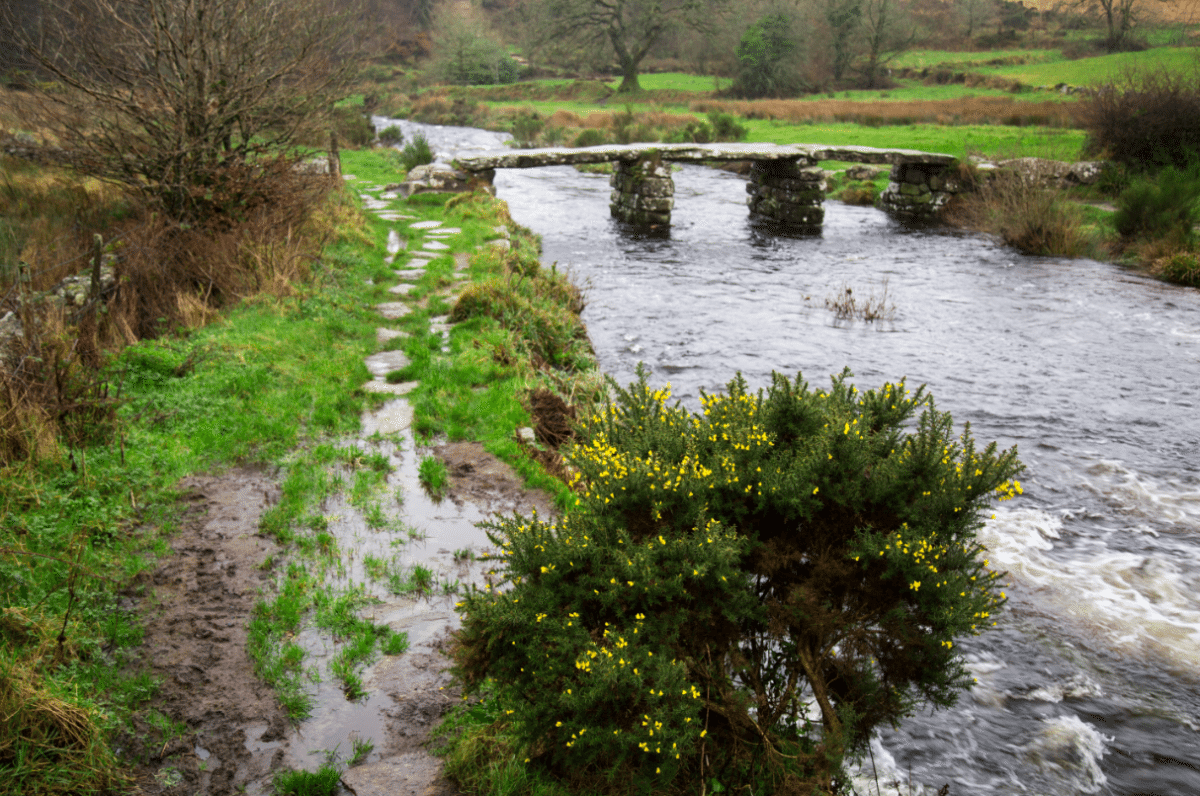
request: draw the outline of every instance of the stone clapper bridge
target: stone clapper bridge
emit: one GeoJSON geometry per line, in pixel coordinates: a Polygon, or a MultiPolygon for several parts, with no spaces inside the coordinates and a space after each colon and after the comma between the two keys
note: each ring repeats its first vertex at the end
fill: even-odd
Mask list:
{"type": "Polygon", "coordinates": [[[639,225],[668,226],[674,202],[674,187],[669,162],[751,162],[748,202],[751,214],[801,231],[819,232],[823,223],[824,173],[816,164],[826,160],[891,165],[890,182],[879,203],[881,208],[904,220],[929,221],[953,194],[964,189],[954,168],[958,160],[950,155],[911,150],[851,146],[839,147],[805,144],[778,145],[774,144],[724,143],[716,144],[639,144],[495,151],[457,157],[456,166],[481,182],[490,184],[497,168],[531,168],[545,166],[613,162],[611,212],[616,219],[639,225]]]}

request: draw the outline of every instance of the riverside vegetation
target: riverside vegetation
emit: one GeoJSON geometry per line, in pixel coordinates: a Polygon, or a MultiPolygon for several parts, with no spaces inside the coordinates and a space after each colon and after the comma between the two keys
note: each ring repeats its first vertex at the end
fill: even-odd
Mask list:
{"type": "Polygon", "coordinates": [[[699,415],[669,402],[669,390],[649,386],[643,376],[581,425],[579,441],[567,451],[576,502],[560,520],[515,516],[490,525],[504,587],[470,592],[460,605],[464,623],[454,650],[455,673],[477,701],[447,722],[447,772],[478,792],[663,793],[750,789],[757,793],[843,792],[847,761],[863,751],[874,726],[897,721],[921,705],[950,706],[970,681],[954,641],[987,628],[1005,597],[974,536],[994,495],[1004,499],[1020,492],[1016,451],[976,450],[968,430],[955,438],[949,416],[938,412],[923,389],[910,393],[902,382],[860,394],[843,373],[824,392],[778,374],[768,391],[752,395],[739,377],[721,393],[703,396],[699,415]]]}
{"type": "MultiPolygon", "coordinates": [[[[601,787],[627,788],[835,786],[872,723],[898,717],[923,699],[944,704],[961,682],[952,643],[1003,601],[972,540],[975,519],[1019,466],[1011,452],[976,451],[930,405],[915,432],[897,425],[923,404],[895,387],[859,396],[844,379],[826,393],[783,378],[758,397],[736,382],[692,416],[643,383],[610,394],[594,368],[578,316],[585,299],[557,269],[539,264],[535,240],[518,230],[512,250],[472,257],[472,285],[453,305],[439,294],[451,283],[446,261],[431,262],[414,292],[401,346],[410,357],[419,437],[475,438],[556,497],[564,519],[504,519],[492,531],[508,548],[509,591],[467,596],[467,630],[458,653],[460,677],[481,696],[446,725],[449,766],[459,779],[503,790],[581,786],[580,772],[608,774],[601,787]],[[559,394],[589,418],[568,461],[580,478],[573,483],[557,453],[540,450],[537,465],[511,434],[530,419],[522,400],[538,389],[559,394]],[[679,582],[731,597],[703,651],[678,630],[679,616],[655,607],[678,595],[679,582]],[[878,670],[861,654],[885,640],[868,617],[838,616],[820,602],[832,589],[849,600],[881,595],[892,610],[877,622],[901,634],[878,670]],[[542,704],[525,702],[517,687],[534,661],[561,686],[542,704]],[[544,635],[550,648],[488,649],[516,625],[544,635]],[[823,552],[786,544],[809,536],[760,534],[812,522],[830,545],[823,552]],[[827,556],[842,582],[818,580],[806,566],[814,554],[827,556]],[[604,693],[595,682],[632,683],[645,677],[657,692],[604,693]],[[793,569],[767,570],[759,544],[780,546],[793,569]],[[445,345],[429,319],[446,311],[458,322],[445,345]],[[837,652],[814,641],[822,632],[850,639],[837,652]],[[807,612],[822,622],[785,643],[807,612]],[[928,495],[913,493],[901,475],[929,481],[928,495]],[[579,536],[589,536],[587,556],[574,556],[579,536]],[[850,686],[830,685],[830,672],[844,673],[850,686]],[[847,524],[857,510],[872,524],[847,524]]],[[[260,529],[286,546],[288,561],[270,561],[273,589],[261,597],[251,634],[254,662],[295,719],[305,715],[304,660],[288,634],[316,621],[341,637],[335,675],[348,695],[371,656],[402,653],[406,639],[357,619],[358,595],[324,585],[337,554],[315,505],[343,490],[380,526],[388,522],[379,485],[387,462],[336,445],[379,398],[360,391],[377,321],[368,305],[385,298],[384,226],[362,214],[340,185],[294,171],[300,147],[283,154],[236,130],[212,130],[211,192],[172,179],[158,198],[135,173],[122,186],[3,156],[0,186],[0,280],[23,334],[6,338],[0,395],[0,764],[6,783],[25,793],[115,792],[132,787],[124,742],[137,733],[149,747],[189,732],[153,707],[158,683],[138,664],[148,571],[169,554],[182,476],[238,464],[279,469],[283,495],[260,529]],[[81,307],[33,299],[92,260],[94,234],[116,262],[117,294],[91,293],[81,307]]],[[[712,96],[710,76],[650,75],[623,111],[596,110],[614,89],[598,81],[550,81],[498,88],[409,91],[372,83],[334,114],[346,140],[370,143],[362,108],[517,128],[528,143],[591,143],[649,136],[794,140],[1075,158],[1084,144],[1075,100],[1022,103],[1027,86],[1069,67],[1031,51],[994,66],[956,54],[975,76],[941,82],[936,69],[888,88],[852,93],[840,85],[806,100],[743,100],[712,96]]],[[[1118,199],[1118,221],[1084,210],[1083,224],[1178,283],[1200,283],[1193,234],[1197,170],[1171,153],[1130,154],[1100,188],[1118,199]]],[[[479,246],[506,217],[502,203],[476,194],[413,199],[409,212],[462,225],[462,254],[479,246]]],[[[1193,129],[1195,82],[1178,67],[1160,80],[1152,68],[1112,98],[1149,97],[1193,129]]],[[[395,179],[397,163],[380,153],[346,151],[346,169],[383,183],[395,179]]],[[[369,568],[402,591],[433,588],[429,573],[399,573],[377,560],[369,568]]],[[[3,127],[27,132],[29,99],[4,89],[3,127]]],[[[261,129],[285,133],[279,146],[324,144],[271,117],[261,129]]],[[[1106,117],[1114,131],[1147,108],[1117,102],[1106,117]]],[[[1158,49],[1112,57],[1145,64],[1191,51],[1158,49]]],[[[1093,140],[1121,163],[1120,141],[1103,139],[1093,118],[1093,140]]],[[[108,168],[125,168],[124,148],[104,153],[108,168]]],[[[1102,58],[1070,64],[1081,76],[1102,58]]],[[[684,616],[712,609],[684,601],[684,616]]]]}
{"type": "MultiPolygon", "coordinates": [[[[150,748],[190,730],[154,720],[157,684],[141,665],[139,606],[152,597],[145,574],[165,555],[178,515],[176,486],[184,475],[237,465],[279,468],[282,498],[261,518],[260,531],[282,543],[287,557],[268,562],[275,586],[262,596],[249,630],[249,650],[260,676],[274,685],[288,714],[298,721],[309,709],[306,662],[290,636],[307,623],[326,628],[338,642],[329,673],[351,698],[361,693],[360,671],[373,657],[404,652],[405,637],[356,618],[362,595],[324,585],[340,554],[316,505],[341,491],[370,520],[402,537],[411,530],[390,527],[382,478],[389,466],[386,458],[337,443],[358,428],[360,412],[382,400],[359,389],[370,378],[361,361],[376,346],[374,304],[386,298],[385,225],[361,213],[348,193],[324,179],[308,177],[296,201],[304,203],[303,224],[291,228],[256,217],[201,249],[212,274],[238,290],[198,298],[186,269],[171,270],[179,296],[169,317],[139,321],[136,304],[106,301],[90,330],[54,304],[23,304],[24,335],[8,339],[3,382],[3,525],[0,529],[0,580],[4,585],[0,632],[0,696],[7,719],[0,733],[0,766],[21,793],[115,792],[130,786],[130,761],[116,751],[134,733],[150,748]],[[162,330],[139,339],[134,329],[162,330]]],[[[536,244],[518,233],[513,253],[478,258],[475,273],[525,297],[496,318],[483,313],[455,328],[446,354],[428,319],[447,307],[437,293],[449,283],[446,264],[430,264],[411,296],[421,306],[404,319],[405,346],[424,384],[414,396],[422,435],[477,439],[516,464],[534,485],[556,487],[512,442],[512,428],[530,422],[520,399],[536,383],[561,388],[557,369],[546,375],[533,364],[532,350],[569,351],[586,341],[577,318],[579,295],[551,268],[534,275],[536,244]],[[545,332],[570,331],[566,339],[541,338],[530,348],[520,335],[523,311],[552,319],[545,332]]],[[[70,174],[5,159],[5,195],[19,234],[21,258],[41,262],[76,246],[75,219],[92,216],[118,243],[117,271],[180,256],[176,245],[153,248],[164,236],[141,211],[136,197],[93,187],[70,174]],[[51,210],[62,196],[87,200],[55,227],[51,210]]],[[[454,246],[473,251],[506,216],[502,204],[474,195],[445,208],[446,197],[420,198],[409,204],[417,218],[444,218],[464,228],[454,246]]],[[[397,572],[383,559],[367,567],[400,593],[434,587],[429,574],[397,572]]],[[[345,152],[346,167],[386,180],[397,174],[383,152],[345,152]]],[[[575,358],[584,380],[595,369],[586,358],[575,358]]]]}

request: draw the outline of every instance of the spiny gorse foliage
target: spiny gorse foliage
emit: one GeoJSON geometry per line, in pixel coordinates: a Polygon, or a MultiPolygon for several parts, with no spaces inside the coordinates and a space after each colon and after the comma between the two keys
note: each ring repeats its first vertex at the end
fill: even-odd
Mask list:
{"type": "Polygon", "coordinates": [[[517,516],[493,523],[489,534],[499,547],[504,587],[473,592],[460,604],[464,624],[456,647],[456,672],[469,694],[487,684],[506,708],[507,733],[524,748],[530,764],[576,780],[604,772],[613,787],[698,790],[700,779],[754,785],[757,793],[805,793],[837,789],[845,754],[862,748],[876,725],[897,721],[921,705],[949,706],[971,682],[954,642],[988,627],[1005,598],[975,536],[993,499],[1019,493],[1017,451],[977,450],[968,431],[954,437],[951,416],[937,411],[923,388],[911,394],[902,382],[860,394],[842,373],[825,392],[777,374],[767,393],[751,394],[739,376],[720,394],[702,396],[700,414],[669,402],[669,390],[650,388],[644,374],[606,409],[584,423],[580,442],[567,457],[576,469],[577,508],[555,522],[517,516]]]}

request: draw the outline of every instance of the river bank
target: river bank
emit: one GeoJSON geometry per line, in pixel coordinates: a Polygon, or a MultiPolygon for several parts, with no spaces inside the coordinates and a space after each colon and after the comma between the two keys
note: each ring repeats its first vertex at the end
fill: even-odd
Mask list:
{"type": "Polygon", "coordinates": [[[110,364],[110,378],[121,381],[120,434],[113,444],[74,448],[69,458],[45,458],[5,476],[5,533],[0,539],[0,578],[10,586],[3,616],[4,703],[22,737],[0,743],[0,766],[22,792],[271,793],[289,768],[335,777],[353,761],[358,772],[400,757],[408,774],[432,782],[437,768],[421,761],[420,740],[448,702],[438,650],[455,619],[452,604],[463,584],[485,582],[478,559],[489,543],[474,525],[492,511],[552,511],[566,489],[532,462],[514,429],[537,426],[522,400],[574,384],[578,398],[596,392],[598,381],[578,315],[581,298],[562,276],[536,265],[536,241],[488,197],[471,197],[447,208],[447,195],[398,202],[383,189],[399,175],[380,152],[345,153],[346,191],[332,199],[340,236],[287,292],[256,297],[184,333],[130,345],[110,364]],[[476,298],[455,325],[446,315],[464,292],[476,298]],[[79,743],[44,745],[43,741],[75,726],[79,743]]]}

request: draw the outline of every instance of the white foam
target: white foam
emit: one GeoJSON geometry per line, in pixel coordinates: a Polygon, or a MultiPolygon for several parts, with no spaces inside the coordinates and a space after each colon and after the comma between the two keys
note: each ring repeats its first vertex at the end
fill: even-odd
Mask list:
{"type": "Polygon", "coordinates": [[[878,734],[873,734],[870,743],[870,752],[860,760],[847,766],[851,781],[851,792],[857,796],[893,796],[898,793],[909,794],[913,796],[931,796],[937,791],[929,789],[912,779],[907,772],[902,771],[894,757],[882,743],[878,734]]]}
{"type": "Polygon", "coordinates": [[[1167,552],[1151,551],[1145,554],[1115,551],[1098,541],[1085,550],[1077,549],[1061,560],[1046,553],[1054,548],[1062,530],[1061,520],[1039,509],[999,509],[981,532],[980,539],[988,548],[993,569],[1005,570],[1040,610],[1054,611],[1090,639],[1095,638],[1129,656],[1149,656],[1163,661],[1177,673],[1192,676],[1200,666],[1200,564],[1193,551],[1190,560],[1174,561],[1167,552]]]}
{"type": "Polygon", "coordinates": [[[1107,780],[1099,764],[1106,751],[1106,742],[1113,739],[1104,737],[1094,728],[1074,715],[1066,715],[1043,720],[1042,725],[1036,737],[1022,749],[1022,755],[1038,772],[1040,776],[1054,785],[1054,792],[1060,794],[1075,794],[1096,793],[1102,789],[1107,780]]]}
{"type": "Polygon", "coordinates": [[[1178,526],[1183,532],[1200,530],[1200,489],[1175,480],[1168,479],[1161,481],[1132,470],[1119,461],[1102,460],[1086,468],[1090,481],[1088,486],[1103,497],[1126,511],[1157,520],[1165,520],[1178,526]]]}

